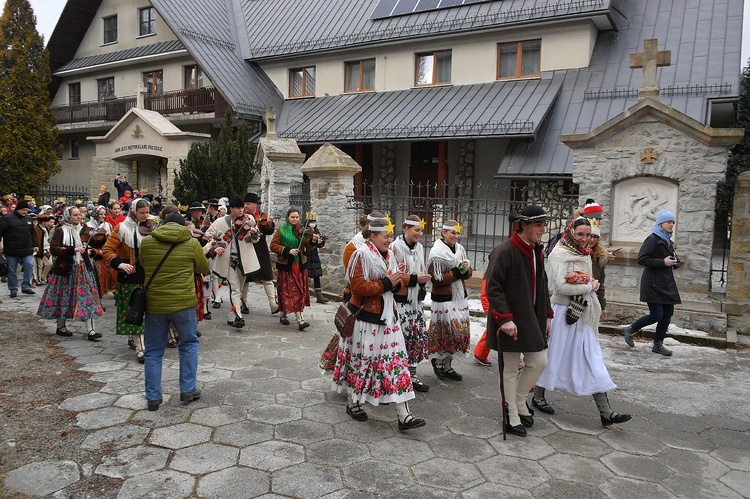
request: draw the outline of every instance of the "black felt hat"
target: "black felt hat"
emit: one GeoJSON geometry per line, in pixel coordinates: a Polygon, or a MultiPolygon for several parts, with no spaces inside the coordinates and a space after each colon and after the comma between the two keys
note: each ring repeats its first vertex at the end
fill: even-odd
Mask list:
{"type": "Polygon", "coordinates": [[[527,222],[544,221],[549,219],[549,216],[542,207],[532,204],[525,207],[518,213],[512,213],[509,217],[510,222],[516,223],[527,222]]]}
{"type": "Polygon", "coordinates": [[[244,204],[243,199],[238,196],[232,196],[229,202],[229,207],[232,208],[244,208],[244,204]]]}
{"type": "Polygon", "coordinates": [[[217,208],[220,204],[218,199],[216,198],[210,198],[208,202],[209,206],[217,206],[217,208]]]}
{"type": "Polygon", "coordinates": [[[197,202],[197,201],[191,203],[188,209],[188,211],[195,210],[205,210],[205,206],[202,205],[201,202],[197,202]]]}
{"type": "Polygon", "coordinates": [[[259,204],[260,204],[259,196],[255,193],[249,192],[245,194],[244,198],[244,202],[259,204]]]}

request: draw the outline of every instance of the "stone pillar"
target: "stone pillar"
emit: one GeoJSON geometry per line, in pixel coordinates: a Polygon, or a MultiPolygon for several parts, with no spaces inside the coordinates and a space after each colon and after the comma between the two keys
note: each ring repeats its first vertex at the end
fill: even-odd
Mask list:
{"type": "Polygon", "coordinates": [[[725,310],[728,316],[728,325],[737,329],[738,333],[746,334],[750,333],[750,171],[742,173],[738,178],[736,185],[732,223],[731,244],[727,276],[728,278],[726,296],[725,310]]]}
{"type": "Polygon", "coordinates": [[[262,210],[277,219],[282,219],[289,206],[290,186],[294,183],[299,183],[303,181],[303,175],[300,168],[305,159],[305,155],[301,152],[294,139],[282,139],[270,137],[262,137],[259,142],[255,160],[256,167],[260,166],[260,178],[261,190],[260,194],[262,210]]]}
{"type": "Polygon", "coordinates": [[[322,234],[328,236],[326,244],[319,252],[323,271],[322,284],[324,289],[338,294],[343,287],[345,279],[345,269],[342,262],[344,248],[353,235],[350,224],[340,223],[350,217],[347,208],[347,196],[353,195],[353,176],[361,171],[361,167],[348,155],[329,143],[325,143],[301,168],[301,172],[310,177],[311,210],[317,214],[317,223],[322,234]]]}

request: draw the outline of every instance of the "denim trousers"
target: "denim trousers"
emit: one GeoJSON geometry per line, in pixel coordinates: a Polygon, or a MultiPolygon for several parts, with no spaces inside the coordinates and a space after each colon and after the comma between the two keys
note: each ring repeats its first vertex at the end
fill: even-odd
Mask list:
{"type": "Polygon", "coordinates": [[[660,342],[665,339],[667,330],[674,312],[674,305],[668,304],[648,303],[649,310],[649,314],[642,317],[632,324],[631,329],[634,333],[649,325],[656,323],[657,324],[655,333],[653,337],[654,342],[660,342]]]}
{"type": "Polygon", "coordinates": [[[145,363],[144,367],[146,400],[159,400],[162,396],[162,369],[163,357],[168,338],[168,333],[170,322],[175,328],[179,337],[178,347],[180,363],[179,384],[181,393],[192,392],[196,387],[196,380],[198,361],[198,351],[199,341],[197,335],[197,320],[195,306],[181,311],[161,315],[146,313],[144,325],[144,350],[145,363]]]}
{"type": "Polygon", "coordinates": [[[33,275],[34,265],[34,259],[33,255],[29,255],[21,257],[5,255],[9,269],[8,276],[8,287],[11,292],[18,292],[18,287],[17,270],[19,263],[22,264],[23,270],[22,290],[27,290],[31,288],[31,280],[33,275]]]}

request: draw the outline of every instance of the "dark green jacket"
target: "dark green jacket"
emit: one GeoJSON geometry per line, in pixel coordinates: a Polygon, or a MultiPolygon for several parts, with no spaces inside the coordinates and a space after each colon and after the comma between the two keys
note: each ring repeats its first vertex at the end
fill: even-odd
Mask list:
{"type": "Polygon", "coordinates": [[[175,223],[169,223],[155,229],[150,236],[143,239],[140,250],[140,255],[147,283],[165,254],[173,243],[177,244],[154,278],[147,290],[147,314],[162,315],[196,307],[197,299],[195,284],[195,274],[203,274],[209,272],[209,264],[198,241],[192,237],[188,228],[175,223]]]}

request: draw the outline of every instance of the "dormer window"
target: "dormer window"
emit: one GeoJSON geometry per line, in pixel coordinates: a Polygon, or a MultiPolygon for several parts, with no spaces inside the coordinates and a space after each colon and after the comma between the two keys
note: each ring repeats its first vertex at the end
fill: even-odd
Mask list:
{"type": "Polygon", "coordinates": [[[422,86],[446,84],[451,84],[451,76],[452,54],[451,50],[444,50],[432,52],[416,54],[415,86],[422,86]]]}
{"type": "Polygon", "coordinates": [[[541,40],[526,41],[498,44],[498,79],[510,79],[536,77],[540,76],[540,68],[541,40]]]}

